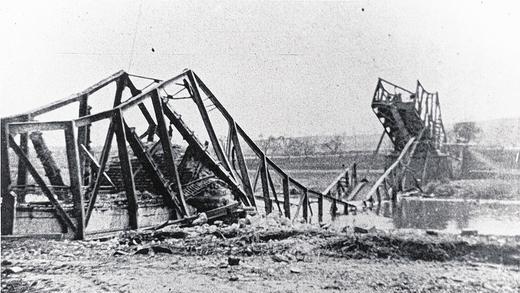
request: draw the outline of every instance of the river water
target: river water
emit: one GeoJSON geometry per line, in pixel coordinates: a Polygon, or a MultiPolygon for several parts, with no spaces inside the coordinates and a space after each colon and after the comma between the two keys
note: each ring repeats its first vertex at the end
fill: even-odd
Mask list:
{"type": "Polygon", "coordinates": [[[341,215],[334,220],[336,225],[354,225],[367,228],[374,227],[381,229],[425,229],[436,230],[449,233],[460,233],[462,229],[477,230],[480,235],[520,235],[520,201],[490,200],[437,199],[411,198],[405,198],[396,203],[384,202],[380,206],[376,206],[371,210],[361,211],[354,215],[341,215]]]}

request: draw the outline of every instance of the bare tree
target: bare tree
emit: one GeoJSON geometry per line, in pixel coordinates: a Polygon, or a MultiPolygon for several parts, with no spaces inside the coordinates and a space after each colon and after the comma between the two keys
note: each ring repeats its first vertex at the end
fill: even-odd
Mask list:
{"type": "Polygon", "coordinates": [[[316,146],[317,145],[316,142],[315,138],[311,137],[307,137],[309,138],[305,138],[299,139],[299,143],[301,151],[302,154],[306,156],[314,155],[315,154],[316,146]]]}
{"type": "Polygon", "coordinates": [[[342,147],[344,143],[344,137],[340,135],[335,135],[337,136],[332,137],[329,141],[323,144],[324,147],[328,149],[329,149],[332,154],[336,154],[340,152],[342,147]]]}
{"type": "Polygon", "coordinates": [[[270,152],[272,154],[277,151],[279,150],[279,143],[277,142],[277,138],[271,135],[266,139],[263,138],[263,135],[260,135],[259,138],[259,143],[260,147],[266,155],[270,152]]]}
{"type": "Polygon", "coordinates": [[[468,143],[476,138],[481,133],[481,129],[477,126],[475,122],[459,122],[461,123],[457,123],[453,126],[453,130],[455,134],[457,142],[468,143]]]}

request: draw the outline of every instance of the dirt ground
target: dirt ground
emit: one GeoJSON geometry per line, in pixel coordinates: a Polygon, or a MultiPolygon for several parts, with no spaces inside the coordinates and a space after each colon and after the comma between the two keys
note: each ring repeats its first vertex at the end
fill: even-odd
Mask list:
{"type": "Polygon", "coordinates": [[[520,242],[515,238],[464,237],[449,235],[427,235],[423,232],[391,232],[356,230],[352,227],[335,230],[304,224],[291,225],[282,219],[268,217],[226,226],[205,225],[187,228],[172,227],[163,231],[131,232],[110,239],[82,241],[19,239],[2,239],[2,292],[302,292],[520,292],[520,242]]]}

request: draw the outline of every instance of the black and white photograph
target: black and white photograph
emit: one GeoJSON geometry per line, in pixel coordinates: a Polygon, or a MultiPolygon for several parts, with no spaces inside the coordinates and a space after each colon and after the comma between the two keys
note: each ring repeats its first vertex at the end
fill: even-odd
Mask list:
{"type": "Polygon", "coordinates": [[[11,1],[0,4],[0,98],[1,292],[262,292],[520,292],[520,2],[480,0],[443,1],[407,0],[218,0],[11,1]]]}

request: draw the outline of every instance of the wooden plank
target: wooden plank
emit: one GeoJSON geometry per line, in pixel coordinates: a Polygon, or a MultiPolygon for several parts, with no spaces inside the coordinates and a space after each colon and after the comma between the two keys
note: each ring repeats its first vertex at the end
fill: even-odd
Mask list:
{"type": "MultiPolygon", "coordinates": [[[[86,145],[81,144],[80,147],[82,151],[85,155],[88,160],[92,163],[94,167],[96,172],[99,172],[100,168],[100,165],[92,153],[90,153],[88,149],[84,146],[86,145]]],[[[112,187],[116,187],[112,180],[111,179],[105,171],[103,171],[101,172],[104,179],[107,180],[112,187]]]]}
{"type": "Polygon", "coordinates": [[[262,161],[262,166],[260,170],[260,175],[264,200],[266,214],[268,214],[272,212],[272,203],[269,194],[269,186],[268,175],[267,164],[264,156],[263,160],[262,161]]]}
{"type": "Polygon", "coordinates": [[[180,199],[181,207],[183,214],[189,217],[190,215],[184,196],[181,184],[180,178],[177,167],[175,163],[175,157],[171,146],[170,139],[166,125],[164,117],[164,113],[162,103],[157,91],[152,94],[152,101],[156,117],[158,129],[159,138],[162,146],[164,156],[168,166],[170,166],[172,172],[174,176],[175,184],[177,188],[178,198],[180,199]]]}
{"type": "Polygon", "coordinates": [[[113,120],[114,121],[116,138],[118,148],[118,152],[121,169],[127,201],[129,217],[129,222],[131,229],[138,229],[138,212],[137,195],[136,197],[134,178],[132,172],[132,167],[126,144],[127,139],[121,110],[115,112],[113,120]]]}
{"type": "Polygon", "coordinates": [[[91,191],[85,222],[85,226],[87,226],[89,222],[97,197],[99,189],[100,188],[103,175],[108,159],[110,155],[110,151],[114,134],[115,125],[113,120],[111,120],[107,132],[102,152],[100,157],[100,161],[98,170],[95,181],[91,182],[91,191]]]}
{"type": "Polygon", "coordinates": [[[286,174],[283,178],[282,185],[283,185],[284,205],[284,214],[286,218],[291,218],[290,203],[290,199],[289,180],[289,176],[287,175],[286,174]]]}
{"type": "Polygon", "coordinates": [[[22,158],[22,162],[26,165],[28,171],[41,189],[43,193],[56,210],[58,218],[69,227],[75,234],[77,230],[72,220],[68,215],[63,209],[60,204],[57,200],[55,196],[46,184],[44,180],[38,173],[35,167],[31,163],[29,158],[25,155],[21,149],[16,143],[13,136],[9,135],[10,146],[19,157],[22,158]]]}
{"type": "Polygon", "coordinates": [[[83,197],[81,190],[81,180],[79,156],[75,131],[73,123],[72,121],[64,131],[68,165],[70,181],[70,189],[72,196],[74,207],[74,217],[76,220],[76,226],[77,230],[75,234],[75,238],[81,240],[85,238],[85,223],[83,197]]]}
{"type": "Polygon", "coordinates": [[[202,119],[205,126],[215,153],[218,159],[230,173],[230,174],[234,179],[234,176],[229,163],[220,145],[210,118],[200,95],[198,91],[197,85],[194,79],[193,73],[190,70],[187,76],[191,86],[192,94],[193,99],[197,106],[202,119]]]}

